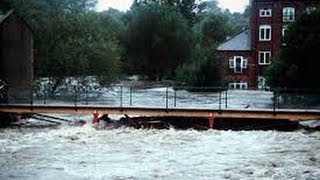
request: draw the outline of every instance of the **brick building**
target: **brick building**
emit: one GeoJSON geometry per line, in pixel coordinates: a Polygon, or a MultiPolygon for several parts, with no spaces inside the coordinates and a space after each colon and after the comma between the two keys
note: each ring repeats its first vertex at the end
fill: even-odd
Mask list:
{"type": "Polygon", "coordinates": [[[270,65],[270,58],[276,55],[281,44],[281,39],[284,34],[289,23],[293,22],[302,12],[315,10],[314,9],[320,5],[320,0],[250,0],[251,9],[250,28],[228,40],[219,46],[217,49],[224,65],[224,79],[232,89],[265,89],[267,86],[265,76],[264,76],[266,68],[270,65]]]}

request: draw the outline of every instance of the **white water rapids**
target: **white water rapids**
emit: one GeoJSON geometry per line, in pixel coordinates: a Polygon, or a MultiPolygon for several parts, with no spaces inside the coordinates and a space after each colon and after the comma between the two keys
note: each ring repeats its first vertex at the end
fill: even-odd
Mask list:
{"type": "MultiPolygon", "coordinates": [[[[243,179],[290,179],[297,180],[304,179],[313,180],[320,179],[320,132],[310,132],[304,131],[288,132],[266,131],[219,131],[215,130],[203,131],[171,129],[167,130],[140,130],[128,128],[123,128],[104,130],[97,130],[91,126],[91,116],[77,117],[68,116],[72,119],[85,119],[88,123],[83,126],[71,126],[66,124],[56,128],[28,128],[22,127],[18,128],[0,129],[0,180],[105,180],[135,179],[139,180],[164,179],[172,180],[217,179],[230,179],[234,180],[243,179]]],[[[247,107],[252,108],[272,108],[272,93],[268,92],[242,91],[231,91],[228,96],[228,107],[239,108],[247,107]]],[[[206,107],[215,108],[219,107],[219,93],[196,93],[178,92],[177,97],[177,107],[185,106],[190,107],[206,107]]],[[[154,106],[165,107],[165,88],[145,91],[141,90],[134,92],[133,106],[154,106]]],[[[113,96],[105,93],[115,106],[119,106],[119,96],[115,92],[113,96]]],[[[172,98],[168,100],[171,108],[173,103],[172,98]]],[[[128,101],[124,101],[124,105],[128,106],[128,101]]]]}
{"type": "Polygon", "coordinates": [[[58,128],[38,129],[5,129],[0,132],[0,180],[15,179],[31,180],[38,179],[48,180],[79,179],[112,179],[116,180],[123,179],[184,179],[272,179],[320,179],[320,132],[301,132],[251,131],[218,131],[214,130],[204,131],[187,130],[183,131],[171,129],[167,130],[139,130],[128,128],[124,128],[109,130],[97,130],[89,125],[80,127],[70,126],[63,126],[58,128]]]}

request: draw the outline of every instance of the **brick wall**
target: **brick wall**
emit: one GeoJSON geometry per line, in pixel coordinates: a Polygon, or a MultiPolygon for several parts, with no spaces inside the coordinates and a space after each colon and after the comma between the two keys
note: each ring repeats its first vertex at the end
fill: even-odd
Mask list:
{"type": "MultiPolygon", "coordinates": [[[[252,4],[252,8],[250,24],[252,39],[252,43],[253,57],[258,64],[258,55],[259,51],[271,51],[272,57],[276,56],[279,50],[281,44],[282,32],[283,27],[289,23],[283,21],[283,8],[287,7],[291,7],[295,8],[295,19],[303,12],[309,7],[315,7],[319,6],[320,2],[319,0],[310,0],[312,1],[306,0],[253,0],[252,4]],[[271,25],[272,29],[271,41],[259,41],[259,25],[271,25]],[[272,9],[272,17],[260,17],[259,10],[263,8],[268,8],[272,9]]],[[[259,65],[259,74],[264,74],[267,65],[259,65]]]]}
{"type": "Polygon", "coordinates": [[[223,60],[223,73],[224,79],[226,83],[239,81],[244,81],[248,83],[248,88],[251,89],[256,89],[257,87],[256,77],[257,67],[252,57],[252,52],[250,51],[220,51],[219,53],[219,57],[222,62],[223,60]],[[235,73],[234,70],[229,68],[229,59],[234,57],[235,56],[243,56],[245,60],[246,58],[248,61],[247,69],[244,69],[242,73],[235,73]]]}

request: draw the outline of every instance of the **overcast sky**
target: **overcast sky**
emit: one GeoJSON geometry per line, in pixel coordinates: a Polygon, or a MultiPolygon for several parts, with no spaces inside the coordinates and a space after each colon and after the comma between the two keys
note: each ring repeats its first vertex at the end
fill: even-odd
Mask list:
{"type": "MultiPolygon", "coordinates": [[[[125,11],[129,9],[131,5],[133,0],[98,0],[97,10],[100,11],[106,10],[111,7],[117,9],[122,10],[120,11],[125,11]]],[[[243,12],[245,6],[249,4],[249,0],[217,0],[219,4],[219,8],[220,7],[224,9],[229,8],[231,12],[243,12]]]]}

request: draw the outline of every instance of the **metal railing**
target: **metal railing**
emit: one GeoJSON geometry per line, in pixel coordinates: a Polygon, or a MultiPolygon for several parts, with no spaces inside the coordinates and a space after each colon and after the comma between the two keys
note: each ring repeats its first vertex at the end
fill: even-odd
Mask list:
{"type": "Polygon", "coordinates": [[[221,109],[272,109],[275,111],[278,109],[320,109],[320,90],[291,89],[281,88],[276,88],[268,91],[260,90],[234,90],[223,87],[180,87],[176,88],[168,87],[150,87],[138,88],[131,86],[116,85],[111,87],[102,87],[94,89],[81,88],[77,86],[62,87],[53,92],[45,87],[30,88],[30,90],[23,88],[16,88],[12,91],[0,92],[0,98],[1,104],[18,104],[16,103],[35,105],[51,105],[94,106],[125,107],[145,107],[166,108],[221,109]]]}

